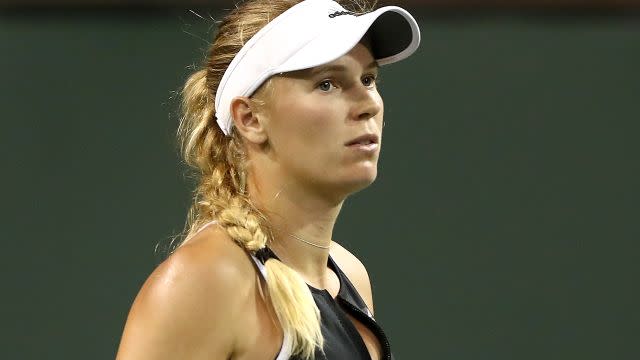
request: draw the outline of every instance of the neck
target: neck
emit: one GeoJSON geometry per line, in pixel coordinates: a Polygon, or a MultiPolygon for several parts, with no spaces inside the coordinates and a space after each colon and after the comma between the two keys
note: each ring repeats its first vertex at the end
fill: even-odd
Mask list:
{"type": "Polygon", "coordinates": [[[344,199],[329,197],[324,194],[312,191],[298,183],[288,181],[264,174],[251,177],[248,182],[248,190],[251,197],[258,207],[262,209],[269,219],[273,228],[274,241],[269,246],[285,264],[297,271],[308,283],[318,287],[324,288],[327,271],[327,264],[332,238],[332,233],[344,199]],[[310,245],[298,239],[303,239],[318,246],[310,245]],[[265,179],[265,181],[253,181],[251,179],[265,179]]]}

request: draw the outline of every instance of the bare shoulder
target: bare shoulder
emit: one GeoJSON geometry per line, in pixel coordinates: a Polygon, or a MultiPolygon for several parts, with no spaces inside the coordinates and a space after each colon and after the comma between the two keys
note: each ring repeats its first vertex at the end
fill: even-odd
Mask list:
{"type": "Polygon", "coordinates": [[[334,241],[331,247],[330,253],[332,257],[336,262],[340,268],[354,285],[372,313],[374,312],[371,285],[367,270],[365,266],[358,258],[345,248],[338,243],[334,241]]]}
{"type": "Polygon", "coordinates": [[[255,271],[243,250],[229,239],[227,234],[216,226],[209,226],[180,248],[152,272],[136,297],[129,314],[118,353],[117,360],[136,359],[164,359],[187,358],[195,359],[226,358],[233,352],[236,339],[239,335],[238,320],[242,315],[245,304],[237,299],[247,299],[255,276],[255,271]]]}

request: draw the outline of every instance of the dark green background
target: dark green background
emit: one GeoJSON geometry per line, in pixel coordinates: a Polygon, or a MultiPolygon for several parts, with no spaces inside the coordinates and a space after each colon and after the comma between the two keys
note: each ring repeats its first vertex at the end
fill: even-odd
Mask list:
{"type": "MultiPolygon", "coordinates": [[[[638,218],[640,87],[640,17],[528,13],[417,13],[424,37],[420,50],[405,62],[383,69],[381,89],[386,103],[384,148],[377,183],[347,200],[334,236],[358,255],[369,268],[378,318],[390,336],[397,359],[639,359],[638,218]]],[[[173,135],[177,125],[175,92],[183,82],[191,64],[199,63],[211,25],[185,10],[173,12],[143,11],[16,13],[0,15],[0,157],[2,161],[2,345],[1,359],[113,359],[129,306],[142,283],[158,261],[153,248],[182,229],[191,187],[179,162],[173,135]]]]}

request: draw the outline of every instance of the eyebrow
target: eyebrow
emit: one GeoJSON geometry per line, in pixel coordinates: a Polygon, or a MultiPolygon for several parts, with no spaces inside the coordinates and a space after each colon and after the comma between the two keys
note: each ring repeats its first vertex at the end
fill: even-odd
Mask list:
{"type": "MultiPolygon", "coordinates": [[[[315,68],[310,69],[309,73],[307,73],[311,76],[321,73],[335,71],[341,72],[345,72],[347,71],[347,67],[343,65],[324,65],[326,66],[322,66],[315,68]]],[[[378,64],[376,60],[373,60],[372,62],[365,67],[365,69],[379,68],[378,64]]]]}

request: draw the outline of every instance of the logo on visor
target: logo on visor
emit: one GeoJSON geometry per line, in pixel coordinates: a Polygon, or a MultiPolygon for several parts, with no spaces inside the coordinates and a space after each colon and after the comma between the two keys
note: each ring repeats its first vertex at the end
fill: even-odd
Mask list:
{"type": "Polygon", "coordinates": [[[329,18],[334,18],[338,16],[346,15],[350,15],[355,16],[357,15],[353,12],[347,11],[337,11],[329,15],[329,18]]]}

